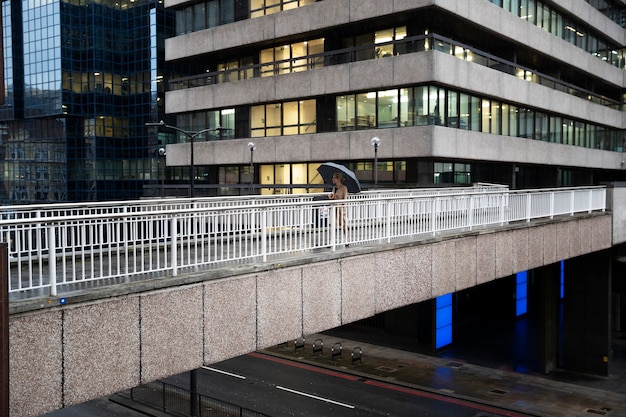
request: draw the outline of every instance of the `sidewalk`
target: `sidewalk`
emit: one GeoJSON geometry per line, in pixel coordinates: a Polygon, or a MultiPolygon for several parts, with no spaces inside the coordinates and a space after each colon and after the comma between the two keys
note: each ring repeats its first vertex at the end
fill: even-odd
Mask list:
{"type": "MultiPolygon", "coordinates": [[[[308,335],[304,347],[296,350],[294,341],[268,349],[262,352],[316,365],[432,392],[491,405],[534,416],[549,417],[607,416],[626,417],[626,380],[622,371],[626,370],[626,358],[620,356],[616,369],[621,373],[607,378],[559,373],[550,376],[517,372],[481,366],[465,361],[434,356],[346,339],[345,334],[329,333],[308,335]],[[362,351],[362,361],[352,360],[351,354],[358,346],[362,351]],[[341,359],[331,357],[331,349],[334,344],[336,353],[339,346],[335,343],[341,343],[341,359]],[[317,347],[323,342],[323,352],[313,352],[314,341],[317,347]],[[619,386],[620,393],[612,389],[619,386]],[[576,379],[576,383],[566,382],[576,379]]],[[[622,345],[626,349],[626,340],[621,340],[622,345]]]]}

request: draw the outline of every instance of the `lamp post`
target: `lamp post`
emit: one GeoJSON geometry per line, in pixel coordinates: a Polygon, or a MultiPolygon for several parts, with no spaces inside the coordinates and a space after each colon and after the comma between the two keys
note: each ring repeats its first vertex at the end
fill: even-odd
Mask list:
{"type": "Polygon", "coordinates": [[[165,169],[161,170],[160,163],[161,159],[166,156],[166,148],[162,147],[158,149],[158,176],[160,177],[161,181],[160,197],[163,198],[164,196],[164,185],[165,173],[165,169]]]}
{"type": "Polygon", "coordinates": [[[253,154],[256,148],[255,144],[252,142],[248,142],[248,147],[250,151],[250,187],[249,194],[253,194],[254,171],[253,158],[253,154]]]}
{"type": "Polygon", "coordinates": [[[164,121],[161,121],[157,123],[148,122],[150,123],[145,123],[146,126],[160,126],[174,130],[179,132],[183,134],[189,138],[191,150],[190,151],[190,165],[189,169],[190,185],[190,189],[189,196],[194,199],[195,196],[195,191],[194,158],[194,139],[198,136],[205,133],[210,131],[214,131],[223,129],[219,127],[214,129],[213,128],[209,128],[194,132],[195,131],[187,131],[178,127],[166,124],[164,121]]]}
{"type": "Polygon", "coordinates": [[[378,180],[378,172],[377,174],[378,169],[377,167],[378,159],[377,155],[378,149],[380,142],[380,138],[374,136],[371,140],[371,144],[374,148],[374,184],[377,184],[378,180]]]}

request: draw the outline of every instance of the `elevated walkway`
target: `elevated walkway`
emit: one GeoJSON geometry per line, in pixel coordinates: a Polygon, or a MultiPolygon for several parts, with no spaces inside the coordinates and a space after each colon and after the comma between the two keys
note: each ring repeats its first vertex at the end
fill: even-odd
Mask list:
{"type": "MultiPolygon", "coordinates": [[[[585,194],[583,212],[526,221],[526,217],[487,227],[444,227],[434,234],[416,235],[408,228],[371,227],[382,219],[377,214],[361,224],[374,235],[361,234],[357,244],[342,248],[331,241],[323,245],[303,246],[302,234],[288,232],[273,240],[282,248],[298,248],[280,252],[280,257],[262,262],[263,257],[230,259],[212,268],[202,263],[202,239],[176,238],[167,247],[181,249],[175,257],[163,250],[167,257],[184,266],[184,274],[143,271],[141,280],[131,280],[131,267],[157,264],[156,260],[139,249],[151,244],[120,246],[120,253],[134,255],[114,265],[123,265],[124,276],[81,281],[81,288],[64,294],[35,297],[11,302],[11,407],[20,415],[38,415],[233,357],[270,347],[303,334],[315,334],[391,310],[485,283],[522,271],[611,247],[611,215],[602,211],[589,213],[590,194],[585,194]],[[391,240],[389,234],[393,229],[400,233],[391,240]],[[130,259],[147,261],[142,263],[125,262],[130,259]]],[[[118,269],[86,267],[88,255],[75,256],[71,249],[64,265],[94,274],[118,269]]],[[[476,218],[455,210],[430,225],[476,218]]],[[[300,207],[288,211],[281,205],[274,219],[294,220],[288,213],[303,212],[300,207]]],[[[387,221],[405,219],[401,224],[408,225],[413,216],[386,216],[387,221]]],[[[464,196],[453,207],[474,208],[464,196]]],[[[172,264],[160,264],[160,270],[174,271],[172,264]]],[[[96,221],[95,231],[111,231],[96,221]]],[[[117,254],[117,247],[107,246],[106,253],[117,254]]],[[[529,199],[525,196],[522,213],[527,213],[529,199]]],[[[179,220],[178,213],[171,211],[166,215],[179,220]]],[[[372,207],[380,207],[380,200],[373,198],[372,207]]],[[[333,236],[334,227],[327,227],[328,237],[333,236]]],[[[181,230],[178,221],[169,231],[181,230]]],[[[138,218],[150,218],[150,214],[142,213],[138,218]]],[[[368,206],[363,201],[350,204],[368,206]]],[[[407,201],[399,199],[399,208],[407,201]]],[[[567,198],[568,205],[577,199],[567,198]]],[[[103,232],[91,236],[108,236],[103,232]]],[[[192,213],[203,211],[194,207],[192,213]]]]}

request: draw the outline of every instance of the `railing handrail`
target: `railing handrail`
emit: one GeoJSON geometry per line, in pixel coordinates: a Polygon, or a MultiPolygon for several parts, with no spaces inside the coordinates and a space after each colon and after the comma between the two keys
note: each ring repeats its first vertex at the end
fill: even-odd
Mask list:
{"type": "MultiPolygon", "coordinates": [[[[514,195],[525,194],[564,193],[579,190],[605,189],[606,186],[566,187],[511,190],[498,188],[477,190],[469,188],[461,188],[397,190],[377,190],[349,195],[348,201],[321,200],[305,200],[297,201],[298,205],[315,207],[320,206],[345,204],[364,196],[371,202],[380,202],[410,199],[427,199],[435,197],[444,198],[456,198],[498,194],[514,195]],[[381,193],[403,194],[410,191],[417,192],[424,191],[418,194],[402,195],[374,196],[381,193]]],[[[259,201],[259,197],[252,199],[240,196],[247,200],[253,200],[254,205],[224,205],[207,207],[197,206],[184,209],[162,209],[146,211],[123,211],[112,213],[107,213],[107,217],[114,218],[126,218],[152,216],[171,216],[185,214],[203,213],[209,210],[213,212],[222,212],[253,208],[257,209],[280,208],[292,206],[292,202],[259,201]]],[[[22,224],[71,222],[77,220],[94,220],[103,218],[101,212],[92,214],[86,214],[40,217],[33,216],[16,219],[0,219],[0,226],[22,224]]],[[[193,204],[202,200],[214,199],[227,201],[231,198],[224,199],[213,197],[204,198],[189,198],[176,205],[193,204]]],[[[159,201],[171,202],[171,199],[153,200],[152,204],[159,201]]],[[[306,194],[301,196],[319,196],[325,194],[319,193],[317,194],[306,194]]],[[[266,196],[270,199],[276,200],[285,197],[266,196]]],[[[75,207],[89,207],[85,203],[75,207]]],[[[297,200],[300,195],[293,195],[293,200],[297,200]]],[[[149,205],[141,204],[135,207],[143,207],[149,205]]],[[[99,202],[93,205],[100,206],[99,202]]],[[[233,196],[236,200],[239,196],[233,196]]],[[[120,204],[120,208],[126,207],[120,204]]]]}
{"type": "MultiPolygon", "coordinates": [[[[0,223],[3,216],[15,215],[19,213],[29,213],[28,217],[35,217],[39,214],[62,210],[99,209],[105,209],[110,210],[126,208],[138,209],[152,207],[156,205],[175,205],[196,204],[231,201],[245,203],[251,202],[256,203],[266,200],[278,200],[282,199],[297,200],[306,200],[326,196],[328,193],[320,193],[267,195],[226,196],[216,197],[200,197],[162,198],[131,200],[122,200],[70,203],[56,203],[0,206],[0,223]]],[[[358,194],[350,194],[349,198],[359,198],[384,193],[409,193],[413,192],[424,193],[434,192],[443,193],[465,192],[473,187],[431,187],[433,188],[383,189],[362,191],[358,194]]],[[[487,184],[476,183],[474,187],[490,187],[480,189],[489,189],[500,190],[505,186],[494,184],[487,184]]],[[[320,183],[320,187],[325,186],[320,183]]]]}
{"type": "Polygon", "coordinates": [[[507,188],[480,185],[466,188],[399,190],[377,190],[345,201],[279,198],[263,199],[245,205],[231,199],[220,205],[203,205],[194,200],[183,205],[156,207],[144,211],[123,210],[108,213],[86,212],[58,215],[0,219],[0,240],[9,243],[9,292],[27,294],[26,298],[42,295],[41,290],[48,289],[53,297],[59,288],[68,287],[82,282],[134,278],[138,276],[159,274],[176,276],[181,270],[248,262],[265,262],[270,258],[280,260],[289,255],[315,249],[329,248],[333,251],[347,243],[358,245],[374,245],[400,239],[415,239],[444,232],[470,230],[478,227],[501,226],[507,223],[579,213],[606,210],[606,186],[596,186],[546,189],[511,190],[507,188]],[[339,227],[344,214],[337,220],[338,213],[345,213],[350,228],[339,227]]]}

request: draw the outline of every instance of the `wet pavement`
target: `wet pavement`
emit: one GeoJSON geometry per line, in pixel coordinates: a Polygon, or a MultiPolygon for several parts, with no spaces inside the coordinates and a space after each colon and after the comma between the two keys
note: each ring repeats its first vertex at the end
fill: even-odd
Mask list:
{"type": "Polygon", "coordinates": [[[552,417],[605,416],[626,417],[626,334],[615,334],[612,361],[610,367],[611,375],[607,377],[580,374],[562,371],[554,371],[548,375],[532,372],[523,366],[519,367],[509,357],[504,359],[494,355],[475,355],[466,346],[457,352],[452,349],[434,353],[423,353],[424,348],[409,340],[371,332],[352,331],[349,327],[318,334],[308,335],[302,348],[300,340],[273,347],[264,351],[266,353],[380,380],[495,406],[511,411],[533,416],[552,417]],[[336,355],[341,346],[341,356],[336,355]],[[359,350],[362,354],[358,361],[359,350]]]}
{"type": "MultiPolygon", "coordinates": [[[[595,416],[626,417],[626,333],[614,334],[609,376],[605,377],[556,370],[547,375],[531,371],[532,355],[521,355],[516,358],[512,344],[520,343],[511,331],[493,332],[491,337],[476,337],[472,343],[461,343],[456,347],[435,352],[411,339],[394,336],[373,329],[354,326],[346,326],[330,331],[306,336],[305,340],[292,341],[261,351],[264,353],[356,375],[501,408],[511,416],[521,414],[540,417],[590,417],[595,416]]],[[[50,417],[83,417],[144,415],[162,417],[168,415],[151,408],[126,400],[117,394],[49,414],[50,417]]]]}

